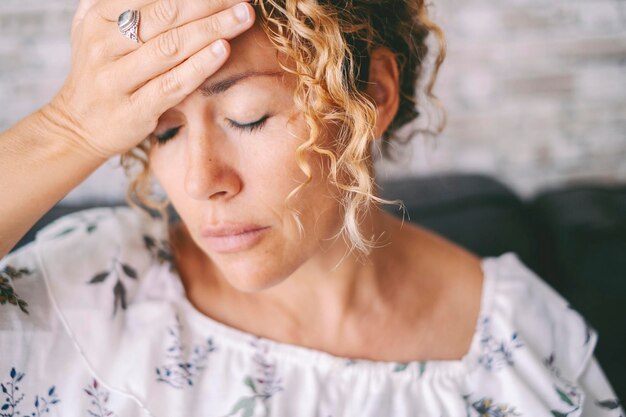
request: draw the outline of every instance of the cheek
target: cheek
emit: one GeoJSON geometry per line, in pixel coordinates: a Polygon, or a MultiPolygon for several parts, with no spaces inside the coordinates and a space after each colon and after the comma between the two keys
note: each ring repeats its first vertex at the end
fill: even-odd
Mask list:
{"type": "Polygon", "coordinates": [[[168,144],[167,149],[154,146],[151,150],[149,154],[150,171],[173,204],[176,205],[183,197],[184,189],[181,185],[183,180],[184,170],[183,165],[174,161],[180,161],[173,156],[174,151],[172,144],[168,144]]]}
{"type": "Polygon", "coordinates": [[[299,153],[298,148],[305,143],[308,137],[308,128],[303,120],[298,119],[287,126],[286,119],[278,128],[264,132],[258,149],[248,156],[253,163],[246,166],[247,173],[245,176],[249,181],[253,181],[257,186],[271,191],[284,199],[301,184],[307,183],[307,177],[312,176],[311,181],[292,201],[311,195],[321,197],[319,190],[323,182],[320,178],[325,178],[325,174],[322,169],[322,156],[310,149],[299,153]]]}
{"type": "Polygon", "coordinates": [[[340,221],[341,206],[338,200],[338,189],[328,181],[329,165],[328,157],[311,150],[304,151],[298,158],[297,150],[307,139],[308,129],[303,121],[295,127],[275,133],[282,138],[268,152],[269,146],[262,153],[262,158],[247,178],[254,182],[254,186],[261,195],[265,195],[264,202],[269,202],[276,209],[281,208],[283,213],[281,217],[285,219],[292,219],[292,214],[288,206],[300,213],[299,217],[307,233],[307,237],[325,238],[335,234],[340,221]],[[312,177],[310,182],[305,185],[286,202],[287,197],[299,186],[307,181],[308,173],[312,177]],[[304,162],[301,169],[299,159],[304,162]]]}

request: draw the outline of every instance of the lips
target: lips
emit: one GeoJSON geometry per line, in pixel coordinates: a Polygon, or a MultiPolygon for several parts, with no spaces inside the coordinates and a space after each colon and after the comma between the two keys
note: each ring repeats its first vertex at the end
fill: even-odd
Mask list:
{"type": "Polygon", "coordinates": [[[202,229],[201,234],[204,237],[224,237],[238,235],[245,233],[255,231],[266,227],[254,224],[229,223],[216,226],[208,226],[202,229]]]}
{"type": "Polygon", "coordinates": [[[260,242],[269,231],[270,227],[264,227],[254,224],[222,224],[224,225],[206,227],[202,229],[201,233],[208,248],[213,251],[220,253],[232,253],[239,252],[250,249],[260,242]]]}

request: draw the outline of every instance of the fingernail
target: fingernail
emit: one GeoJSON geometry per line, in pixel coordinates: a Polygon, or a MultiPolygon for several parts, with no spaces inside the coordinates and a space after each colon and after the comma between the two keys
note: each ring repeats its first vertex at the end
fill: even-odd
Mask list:
{"type": "Polygon", "coordinates": [[[235,15],[240,22],[244,23],[248,21],[250,17],[248,9],[245,3],[241,3],[236,6],[235,5],[234,11],[235,15]]]}
{"type": "Polygon", "coordinates": [[[219,56],[224,55],[226,51],[223,42],[224,41],[218,40],[211,45],[211,49],[213,53],[217,56],[219,56]]]}

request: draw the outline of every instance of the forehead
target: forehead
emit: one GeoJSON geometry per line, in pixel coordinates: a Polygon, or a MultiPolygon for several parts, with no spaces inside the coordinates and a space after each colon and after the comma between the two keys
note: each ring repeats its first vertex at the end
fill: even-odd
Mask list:
{"type": "Polygon", "coordinates": [[[219,70],[206,80],[205,85],[221,80],[236,74],[254,72],[279,72],[284,73],[280,66],[277,56],[277,51],[261,28],[258,19],[253,26],[245,32],[229,41],[231,48],[231,52],[225,63],[219,70]]]}

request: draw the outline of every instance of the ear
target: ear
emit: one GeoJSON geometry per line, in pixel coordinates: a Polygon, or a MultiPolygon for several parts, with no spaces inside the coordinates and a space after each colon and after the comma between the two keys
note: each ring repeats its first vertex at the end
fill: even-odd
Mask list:
{"type": "Polygon", "coordinates": [[[376,138],[380,138],[384,132],[392,122],[398,110],[399,104],[399,71],[396,59],[395,54],[385,47],[379,47],[371,52],[370,61],[369,82],[367,83],[366,94],[372,98],[377,108],[378,118],[375,129],[376,138]]]}

